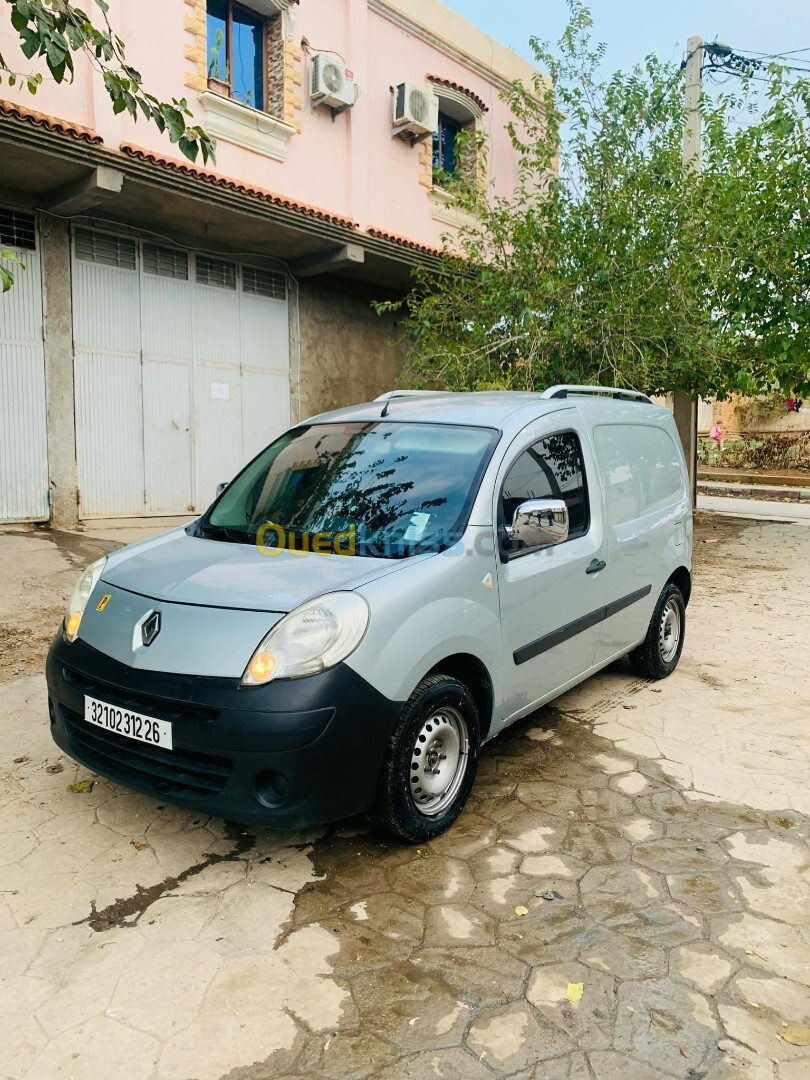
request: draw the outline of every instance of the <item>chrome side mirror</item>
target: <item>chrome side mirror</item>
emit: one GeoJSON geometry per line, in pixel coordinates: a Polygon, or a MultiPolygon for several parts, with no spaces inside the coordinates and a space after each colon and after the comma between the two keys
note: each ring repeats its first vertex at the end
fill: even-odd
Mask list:
{"type": "Polygon", "coordinates": [[[531,549],[558,544],[568,539],[569,531],[569,518],[567,504],[562,500],[546,498],[525,501],[519,505],[515,512],[511,528],[506,529],[511,540],[519,542],[524,548],[531,549]]]}
{"type": "Polygon", "coordinates": [[[216,493],[215,497],[218,498],[221,494],[228,486],[228,482],[222,482],[216,485],[216,493]]]}

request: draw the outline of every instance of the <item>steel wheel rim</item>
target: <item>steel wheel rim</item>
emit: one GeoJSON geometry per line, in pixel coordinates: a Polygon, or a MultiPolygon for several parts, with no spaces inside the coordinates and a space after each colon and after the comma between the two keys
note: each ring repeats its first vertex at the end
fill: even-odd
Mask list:
{"type": "Polygon", "coordinates": [[[412,749],[408,783],[411,800],[416,810],[424,816],[433,817],[443,813],[455,800],[462,785],[467,769],[470,745],[467,724],[461,712],[453,706],[443,706],[432,713],[424,722],[417,736],[412,749]]]}
{"type": "Polygon", "coordinates": [[[674,597],[670,597],[663,610],[659,629],[659,647],[661,658],[664,663],[670,663],[677,653],[681,637],[681,616],[680,609],[674,597]]]}

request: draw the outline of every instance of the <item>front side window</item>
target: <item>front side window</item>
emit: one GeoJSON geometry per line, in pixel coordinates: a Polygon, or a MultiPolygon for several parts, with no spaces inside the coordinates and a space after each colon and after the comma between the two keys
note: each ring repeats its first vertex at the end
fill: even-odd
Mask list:
{"type": "Polygon", "coordinates": [[[207,0],[208,79],[213,88],[225,92],[235,100],[261,110],[266,107],[266,45],[267,19],[230,0],[207,0]]]}
{"type": "Polygon", "coordinates": [[[503,483],[499,500],[498,521],[500,525],[511,524],[519,504],[532,499],[552,498],[565,501],[569,515],[569,539],[583,535],[587,530],[589,522],[588,501],[584,467],[579,439],[574,432],[564,432],[543,438],[521,453],[511,467],[503,483]]]}
{"type": "Polygon", "coordinates": [[[489,428],[379,421],[301,426],[283,435],[252,462],[228,488],[201,521],[197,534],[216,539],[330,553],[395,558],[444,549],[461,537],[481,478],[500,434],[489,428]]]}

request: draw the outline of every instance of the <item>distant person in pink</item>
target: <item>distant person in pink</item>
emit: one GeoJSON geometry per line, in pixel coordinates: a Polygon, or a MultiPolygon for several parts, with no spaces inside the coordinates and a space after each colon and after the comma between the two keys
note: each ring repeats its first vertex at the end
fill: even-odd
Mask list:
{"type": "Polygon", "coordinates": [[[721,422],[717,421],[712,427],[710,433],[710,437],[714,442],[717,450],[722,456],[723,446],[723,430],[721,422]]]}

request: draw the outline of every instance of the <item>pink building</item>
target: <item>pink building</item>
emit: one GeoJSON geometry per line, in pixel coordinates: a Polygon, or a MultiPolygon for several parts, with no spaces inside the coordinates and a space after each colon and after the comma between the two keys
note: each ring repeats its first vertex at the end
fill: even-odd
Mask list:
{"type": "MultiPolygon", "coordinates": [[[[499,193],[512,191],[516,160],[505,126],[510,118],[500,93],[514,80],[530,81],[533,67],[435,0],[111,0],[109,18],[149,91],[163,99],[186,96],[197,120],[217,139],[216,164],[194,168],[152,124],[113,113],[99,75],[81,61],[71,86],[45,81],[35,97],[4,85],[0,107],[0,241],[25,261],[12,291],[0,300],[0,521],[188,514],[204,508],[221,482],[288,425],[317,411],[378,394],[393,385],[405,355],[394,320],[376,317],[370,302],[404,293],[413,266],[437,267],[443,236],[459,223],[450,181],[457,170],[474,169],[499,193]],[[485,133],[487,152],[476,162],[455,154],[455,138],[465,128],[485,133]]],[[[5,14],[0,25],[0,50],[9,62],[28,70],[5,14]]]]}

